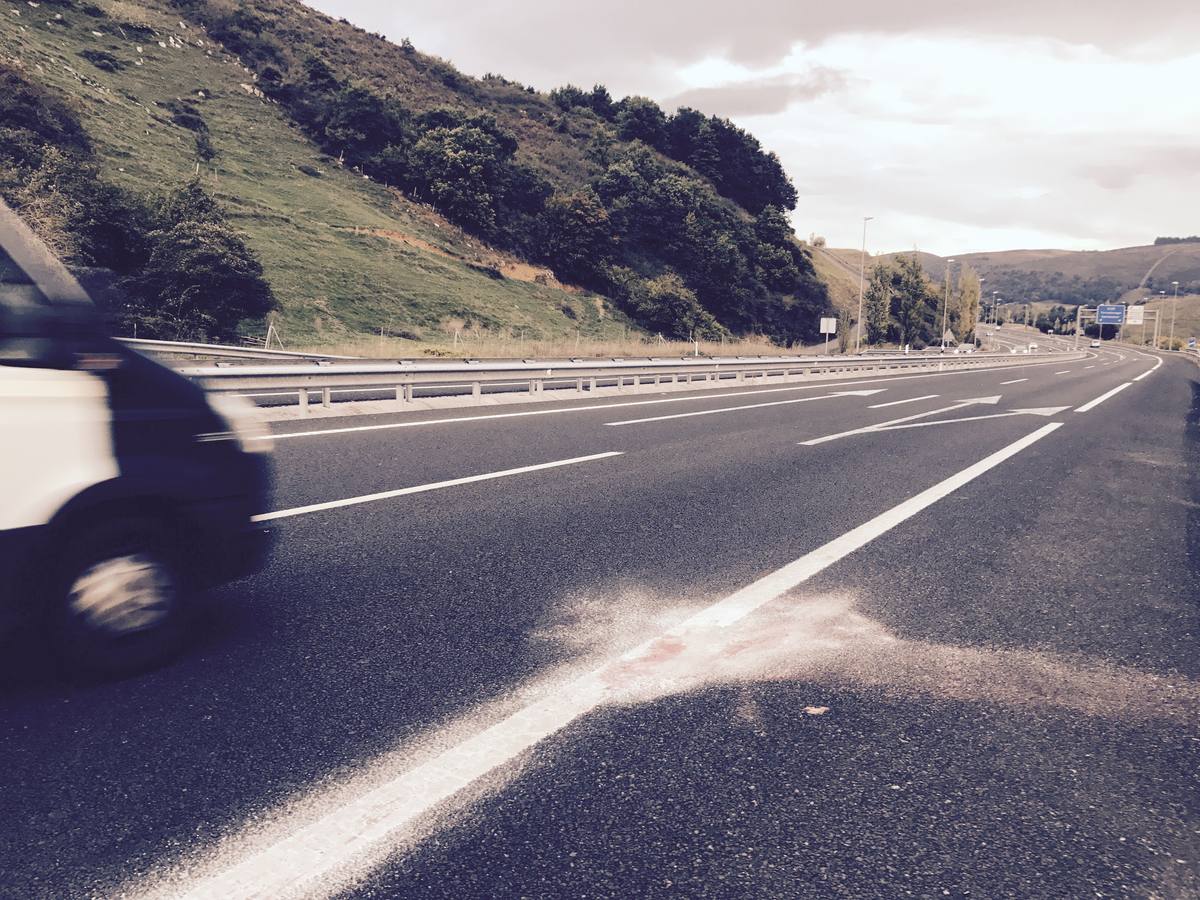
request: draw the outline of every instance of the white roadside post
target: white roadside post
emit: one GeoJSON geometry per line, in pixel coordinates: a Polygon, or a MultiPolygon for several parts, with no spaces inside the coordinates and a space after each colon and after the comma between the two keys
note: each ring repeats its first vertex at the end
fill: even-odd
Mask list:
{"type": "Polygon", "coordinates": [[[950,295],[951,267],[956,260],[950,259],[946,261],[946,275],[945,296],[943,308],[943,324],[941,340],[941,348],[944,353],[946,346],[946,333],[948,325],[948,310],[950,295]]]}

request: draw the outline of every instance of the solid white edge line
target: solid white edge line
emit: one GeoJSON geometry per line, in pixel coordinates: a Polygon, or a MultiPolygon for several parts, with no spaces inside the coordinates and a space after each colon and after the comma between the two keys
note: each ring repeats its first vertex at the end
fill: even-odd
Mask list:
{"type": "Polygon", "coordinates": [[[931,399],[936,399],[941,395],[925,395],[918,397],[872,405],[867,407],[869,409],[878,409],[915,402],[931,399]]]}
{"type": "Polygon", "coordinates": [[[571,465],[623,455],[623,451],[611,451],[602,453],[464,477],[387,491],[260,514],[253,516],[251,521],[262,522],[291,517],[313,512],[355,505],[467,484],[571,465]]]}
{"type": "MultiPolygon", "coordinates": [[[[888,382],[945,377],[1002,370],[1012,370],[1015,366],[988,366],[983,368],[907,375],[882,376],[877,378],[858,379],[842,382],[815,382],[783,388],[775,388],[712,394],[702,394],[618,403],[595,404],[557,409],[524,411],[401,422],[277,433],[270,435],[273,441],[295,438],[470,422],[569,413],[676,402],[697,401],[788,391],[813,390],[888,382]]],[[[1022,364],[1023,369],[1045,367],[1055,362],[1022,364]]]]}
{"type": "Polygon", "coordinates": [[[383,841],[397,841],[400,832],[442,802],[620,694],[620,668],[652,656],[664,641],[674,641],[692,631],[733,625],[767,603],[783,595],[1058,429],[1063,423],[1049,423],[692,616],[680,624],[634,648],[543,699],[525,707],[426,762],[373,789],[272,844],[206,876],[191,875],[190,883],[147,886],[150,893],[197,900],[294,896],[311,892],[323,881],[364,858],[383,841]]]}
{"type": "Polygon", "coordinates": [[[1126,382],[1075,409],[1074,411],[1080,413],[1086,412],[1094,408],[1106,400],[1132,385],[1132,382],[1126,382]]]}

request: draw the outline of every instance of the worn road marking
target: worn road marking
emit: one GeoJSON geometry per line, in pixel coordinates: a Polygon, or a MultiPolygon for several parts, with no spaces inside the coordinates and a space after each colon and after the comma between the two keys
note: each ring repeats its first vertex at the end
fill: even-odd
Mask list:
{"type": "Polygon", "coordinates": [[[1056,375],[1062,375],[1067,374],[1072,370],[1064,370],[1054,373],[1056,375]]]}
{"type": "Polygon", "coordinates": [[[915,402],[931,399],[936,399],[940,395],[926,395],[922,396],[872,405],[867,408],[871,409],[878,409],[915,402]]]}
{"type": "Polygon", "coordinates": [[[178,873],[151,884],[133,885],[120,896],[185,898],[189,900],[225,900],[337,893],[339,874],[400,843],[424,814],[583,716],[614,699],[620,699],[631,668],[671,655],[692,635],[735,624],[1052,433],[1062,423],[1049,423],[747,586],[579,678],[541,700],[532,703],[400,775],[357,795],[352,795],[332,811],[313,820],[281,823],[280,837],[264,847],[219,857],[218,869],[206,871],[184,865],[178,873]]]}
{"type": "Polygon", "coordinates": [[[882,392],[887,389],[874,389],[855,391],[843,391],[821,396],[800,398],[795,399],[704,410],[604,423],[608,426],[621,426],[663,421],[690,417],[705,416],[754,409],[801,403],[847,396],[869,396],[882,392]]]}
{"type": "Polygon", "coordinates": [[[1123,390],[1131,386],[1132,382],[1126,382],[1092,400],[1075,409],[1075,412],[1087,412],[1123,390]]]}
{"type": "Polygon", "coordinates": [[[1024,382],[1030,380],[1027,378],[1021,378],[1003,382],[999,383],[1003,386],[1024,382]]]}
{"type": "Polygon", "coordinates": [[[260,514],[253,517],[253,521],[260,522],[296,516],[313,512],[355,505],[478,482],[571,465],[623,455],[619,450],[487,473],[353,497],[260,514]]]}

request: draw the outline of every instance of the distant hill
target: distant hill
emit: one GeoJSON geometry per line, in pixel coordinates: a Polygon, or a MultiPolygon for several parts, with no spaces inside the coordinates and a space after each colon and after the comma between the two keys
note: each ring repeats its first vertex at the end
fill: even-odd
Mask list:
{"type": "MultiPolygon", "coordinates": [[[[1007,302],[1076,304],[1115,301],[1132,292],[1155,293],[1161,290],[1172,292],[1172,281],[1180,281],[1180,294],[1200,294],[1200,243],[1182,242],[1170,244],[1123,248],[1106,251],[1024,250],[960,254],[950,258],[968,265],[985,278],[985,295],[995,291],[1007,302]]],[[[946,258],[921,251],[919,256],[926,273],[937,282],[945,277],[946,258]]],[[[857,267],[859,250],[831,249],[829,253],[857,267]]],[[[878,259],[894,259],[898,254],[892,253],[868,258],[868,266],[878,259]]]]}
{"type": "MultiPolygon", "coordinates": [[[[216,199],[257,260],[278,304],[277,324],[292,341],[327,340],[380,333],[426,338],[471,330],[603,337],[635,327],[670,337],[764,334],[782,343],[815,338],[817,317],[829,308],[828,290],[784,217],[797,198],[777,159],[732,123],[688,109],[669,114],[644,98],[613,99],[605,89],[564,86],[546,94],[494,74],[475,80],[402,40],[394,43],[289,0],[47,0],[7,8],[0,36],[0,64],[66,98],[78,116],[103,181],[143,196],[177,188],[193,177],[216,199]]],[[[0,171],[24,150],[27,133],[17,129],[0,149],[0,171]]],[[[13,170],[0,184],[38,184],[39,172],[13,170]]],[[[241,330],[261,333],[262,319],[251,318],[241,330]]]]}

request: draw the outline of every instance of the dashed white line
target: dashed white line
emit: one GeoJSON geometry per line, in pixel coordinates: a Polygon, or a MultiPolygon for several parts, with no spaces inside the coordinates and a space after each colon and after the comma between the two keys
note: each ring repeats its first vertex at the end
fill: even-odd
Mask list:
{"type": "Polygon", "coordinates": [[[1027,378],[1022,378],[1003,382],[999,383],[1003,386],[1024,382],[1030,380],[1027,378]]]}
{"type": "Polygon", "coordinates": [[[1094,408],[1106,400],[1132,385],[1132,382],[1126,382],[1092,400],[1075,409],[1075,412],[1086,412],[1094,408]]]}
{"type": "Polygon", "coordinates": [[[878,409],[931,399],[936,399],[941,395],[925,395],[923,396],[888,402],[872,405],[867,408],[871,409],[878,409]]]}
{"type": "Polygon", "coordinates": [[[183,866],[178,874],[155,884],[135,885],[120,895],[165,896],[195,900],[296,896],[333,890],[339,876],[386,847],[394,847],[407,837],[425,814],[586,714],[622,695],[622,687],[634,666],[647,665],[693,635],[704,637],[713,628],[730,627],[1052,433],[1062,423],[1050,423],[767,575],[628,652],[610,660],[542,700],[536,701],[398,776],[348,798],[332,811],[313,820],[282,821],[278,840],[229,858],[223,867],[205,872],[183,866]]]}
{"type": "Polygon", "coordinates": [[[1086,369],[1090,369],[1095,367],[1095,365],[1089,365],[1084,367],[1086,369]]]}
{"type": "Polygon", "coordinates": [[[472,483],[497,479],[521,474],[588,462],[623,455],[621,451],[611,451],[602,453],[487,473],[398,489],[260,514],[253,517],[253,521],[262,522],[286,518],[319,511],[360,504],[447,488],[472,483]]]}
{"type": "Polygon", "coordinates": [[[1062,375],[1067,374],[1072,370],[1064,370],[1054,373],[1056,375],[1062,375]]]}

